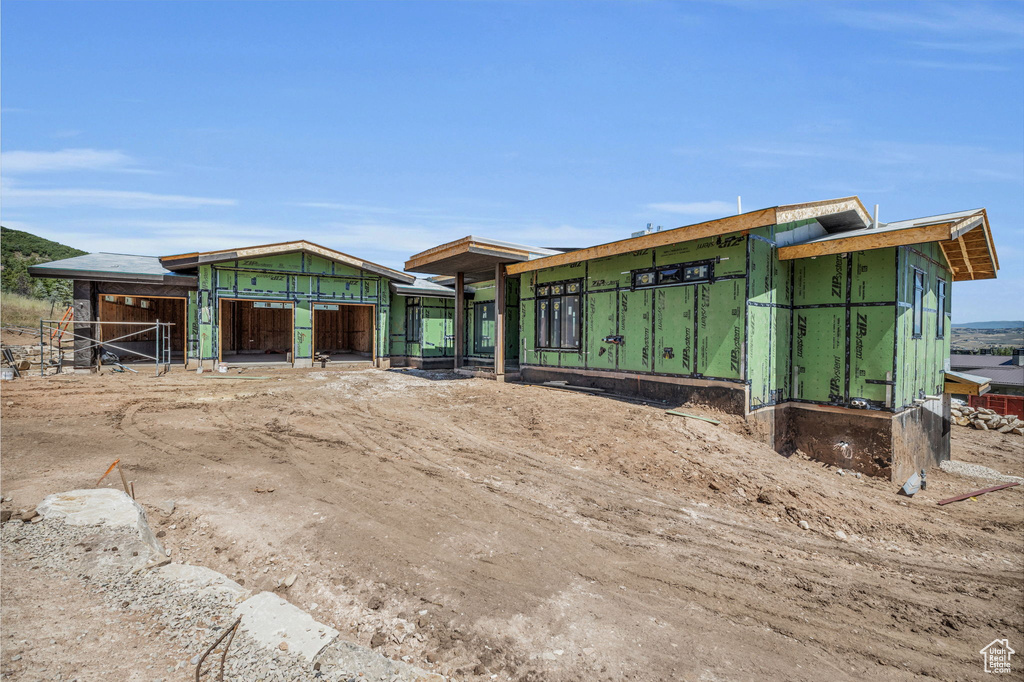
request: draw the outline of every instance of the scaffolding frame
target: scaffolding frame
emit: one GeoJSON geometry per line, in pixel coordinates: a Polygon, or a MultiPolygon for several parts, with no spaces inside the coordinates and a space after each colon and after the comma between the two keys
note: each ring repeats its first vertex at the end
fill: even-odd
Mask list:
{"type": "MultiPolygon", "coordinates": [[[[65,327],[62,333],[70,333],[74,341],[82,340],[91,342],[88,346],[74,348],[72,354],[98,347],[113,349],[154,361],[158,377],[169,370],[171,363],[171,329],[176,324],[157,320],[153,322],[89,321],[74,320],[73,324],[75,331],[68,332],[65,327]],[[137,330],[108,341],[98,341],[90,336],[78,334],[79,325],[88,325],[92,326],[111,325],[142,327],[137,330]],[[140,352],[115,345],[116,343],[151,331],[155,332],[155,350],[152,356],[140,352]]],[[[55,347],[52,343],[48,345],[44,342],[44,334],[48,333],[55,334],[64,320],[40,320],[40,372],[43,377],[48,367],[56,367],[59,373],[63,370],[64,356],[63,348],[58,345],[55,352],[55,347]]],[[[102,363],[101,357],[97,362],[102,363]]]]}

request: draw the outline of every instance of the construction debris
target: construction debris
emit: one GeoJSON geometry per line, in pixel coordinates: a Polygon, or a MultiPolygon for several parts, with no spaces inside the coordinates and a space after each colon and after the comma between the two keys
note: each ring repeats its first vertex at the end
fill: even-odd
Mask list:
{"type": "Polygon", "coordinates": [[[977,408],[966,405],[954,405],[951,409],[951,421],[960,426],[970,426],[978,430],[990,430],[1024,436],[1024,420],[1020,419],[1019,415],[1001,415],[988,408],[977,408]]]}
{"type": "Polygon", "coordinates": [[[984,494],[1020,485],[1018,482],[1013,482],[974,491],[936,502],[939,505],[945,505],[950,503],[972,498],[984,494]]]}
{"type": "Polygon", "coordinates": [[[721,424],[721,422],[710,418],[681,412],[673,410],[667,410],[666,414],[685,417],[699,420],[708,422],[717,425],[721,424]]]}

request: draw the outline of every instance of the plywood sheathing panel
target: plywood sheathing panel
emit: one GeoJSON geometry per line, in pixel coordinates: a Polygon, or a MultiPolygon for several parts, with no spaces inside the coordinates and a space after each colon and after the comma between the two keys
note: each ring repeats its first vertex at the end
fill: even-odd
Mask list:
{"type": "MultiPolygon", "coordinates": [[[[98,308],[100,321],[109,322],[146,323],[167,322],[175,324],[170,333],[172,352],[182,352],[185,347],[186,321],[186,307],[184,298],[156,298],[132,296],[133,305],[126,305],[126,296],[114,296],[114,301],[108,301],[106,296],[100,294],[98,308]],[[142,300],[147,301],[149,307],[144,309],[141,305],[142,300]]],[[[136,325],[108,325],[99,325],[101,342],[111,341],[117,345],[127,345],[140,342],[155,343],[157,333],[153,330],[139,333],[142,327],[136,325]],[[133,333],[137,333],[119,342],[112,341],[133,333]]]]}
{"type": "Polygon", "coordinates": [[[327,310],[314,308],[313,313],[314,342],[313,353],[351,352],[372,355],[374,334],[373,319],[373,305],[340,305],[337,310],[327,310]]]}
{"type": "Polygon", "coordinates": [[[222,300],[220,339],[223,354],[272,350],[284,353],[292,351],[293,335],[293,310],[288,308],[255,308],[252,301],[222,300]]]}

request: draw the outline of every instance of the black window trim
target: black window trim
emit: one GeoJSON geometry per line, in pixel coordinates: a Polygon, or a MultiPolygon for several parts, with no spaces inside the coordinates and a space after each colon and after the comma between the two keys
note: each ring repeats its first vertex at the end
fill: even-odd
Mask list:
{"type": "Polygon", "coordinates": [[[681,286],[714,281],[714,265],[718,259],[705,259],[639,269],[631,271],[631,290],[643,289],[655,287],[681,286]],[[676,269],[680,270],[683,274],[680,281],[665,283],[661,281],[661,273],[676,269]],[[699,278],[685,279],[685,269],[694,267],[707,267],[707,272],[706,276],[699,278]],[[643,274],[654,274],[653,282],[649,284],[638,284],[638,278],[643,274]]]}
{"type": "Polygon", "coordinates": [[[946,327],[945,314],[947,291],[948,286],[946,281],[940,278],[936,283],[937,307],[936,336],[937,340],[945,338],[946,327]]]}
{"type": "Polygon", "coordinates": [[[421,302],[419,297],[411,297],[406,299],[406,324],[405,337],[406,343],[422,343],[422,309],[421,302]],[[410,325],[410,316],[414,317],[417,324],[410,325]]]}
{"type": "Polygon", "coordinates": [[[912,339],[919,339],[923,338],[924,319],[924,296],[927,289],[926,274],[924,270],[912,266],[913,278],[912,299],[911,304],[912,318],[911,322],[912,328],[912,339]],[[918,291],[920,291],[920,304],[918,301],[918,291]],[[920,287],[917,285],[920,277],[920,287]],[[920,327],[917,325],[920,318],[920,327]]]}
{"type": "MultiPolygon", "coordinates": [[[[582,349],[583,312],[584,308],[583,293],[583,279],[570,279],[543,283],[536,286],[537,293],[534,299],[534,339],[535,351],[579,353],[582,349]],[[539,310],[541,301],[547,301],[549,305],[555,299],[562,299],[575,295],[579,300],[579,311],[575,330],[576,346],[568,348],[560,346],[556,347],[546,346],[540,344],[539,310]],[[550,293],[553,286],[563,285],[563,292],[559,294],[550,293]],[[574,293],[568,293],[567,289],[570,284],[578,284],[578,290],[574,293]],[[547,288],[547,294],[540,294],[541,287],[547,288]]],[[[551,332],[549,328],[549,341],[551,332]]]]}

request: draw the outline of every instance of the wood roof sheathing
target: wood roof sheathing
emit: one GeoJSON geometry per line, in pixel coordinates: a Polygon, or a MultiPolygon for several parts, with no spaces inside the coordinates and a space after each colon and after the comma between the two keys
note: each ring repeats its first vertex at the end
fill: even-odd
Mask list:
{"type": "Polygon", "coordinates": [[[411,284],[415,281],[415,276],[399,271],[303,240],[286,242],[230,249],[165,256],[159,259],[163,266],[172,270],[196,267],[197,265],[236,260],[256,258],[287,253],[304,252],[321,256],[328,259],[403,282],[411,284]]]}

